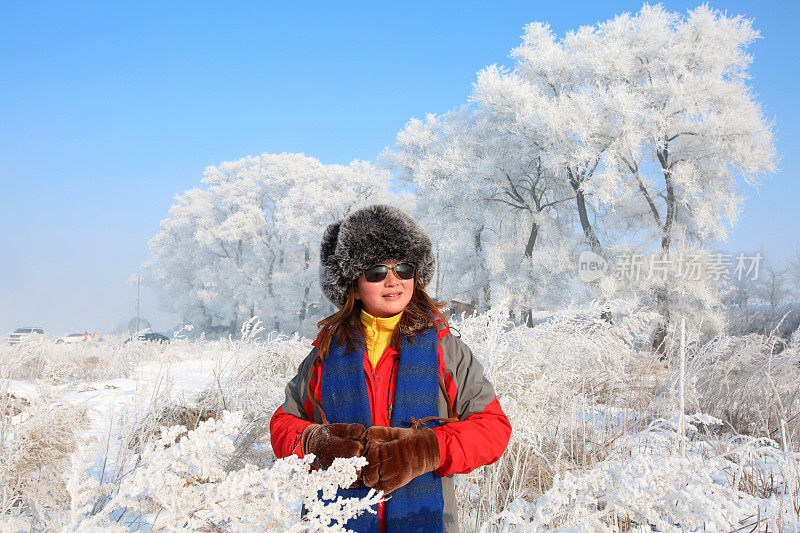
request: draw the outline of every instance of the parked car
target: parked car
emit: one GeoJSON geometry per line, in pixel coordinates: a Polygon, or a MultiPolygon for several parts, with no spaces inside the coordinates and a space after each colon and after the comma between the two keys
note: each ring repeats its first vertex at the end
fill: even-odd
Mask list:
{"type": "Polygon", "coordinates": [[[58,338],[55,341],[56,344],[71,344],[85,341],[87,339],[87,335],[84,333],[71,333],[58,338]]]}
{"type": "Polygon", "coordinates": [[[7,342],[11,344],[16,344],[27,341],[36,340],[44,340],[45,338],[44,328],[32,327],[27,327],[23,328],[18,328],[7,336],[7,342]]]}
{"type": "Polygon", "coordinates": [[[135,340],[138,341],[142,341],[164,343],[169,343],[170,341],[169,337],[159,333],[151,332],[143,333],[131,338],[126,340],[125,343],[127,343],[135,340]]]}

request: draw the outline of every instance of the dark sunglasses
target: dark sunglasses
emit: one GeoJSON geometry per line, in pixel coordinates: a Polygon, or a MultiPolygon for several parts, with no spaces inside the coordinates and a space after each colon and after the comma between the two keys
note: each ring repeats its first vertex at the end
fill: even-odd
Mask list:
{"type": "Polygon", "coordinates": [[[390,269],[393,271],[397,278],[404,280],[408,280],[413,278],[416,270],[413,264],[405,262],[401,262],[391,267],[383,264],[379,264],[371,267],[363,272],[366,282],[379,282],[384,280],[387,276],[390,269]]]}

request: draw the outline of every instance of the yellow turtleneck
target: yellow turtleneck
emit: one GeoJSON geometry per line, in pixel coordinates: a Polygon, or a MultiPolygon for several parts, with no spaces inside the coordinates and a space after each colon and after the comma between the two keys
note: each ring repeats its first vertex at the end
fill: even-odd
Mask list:
{"type": "Polygon", "coordinates": [[[361,309],[360,320],[365,327],[365,334],[366,346],[368,358],[373,368],[376,367],[384,352],[390,343],[392,335],[397,326],[402,315],[402,312],[390,317],[384,318],[375,317],[361,309]]]}

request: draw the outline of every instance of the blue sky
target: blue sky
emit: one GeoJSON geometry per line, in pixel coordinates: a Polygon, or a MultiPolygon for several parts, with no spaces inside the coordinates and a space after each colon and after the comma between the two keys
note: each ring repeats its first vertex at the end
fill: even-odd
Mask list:
{"type": "MultiPolygon", "coordinates": [[[[0,219],[5,245],[0,271],[0,333],[24,325],[42,325],[52,335],[74,330],[107,330],[134,315],[135,290],[125,282],[149,256],[147,246],[177,194],[199,185],[205,166],[264,152],[302,152],[326,163],[346,163],[354,159],[374,159],[411,117],[443,112],[466,101],[478,70],[492,63],[512,65],[507,53],[518,44],[526,22],[547,20],[557,34],[642,7],[639,2],[365,2],[361,3],[175,2],[0,2],[0,219]]],[[[800,9],[796,3],[719,1],[710,6],[754,18],[763,38],[753,45],[752,85],[768,117],[775,119],[781,170],[756,191],[749,190],[742,219],[724,248],[731,251],[755,251],[761,244],[774,259],[787,259],[800,241],[798,162],[799,27],[800,9]]],[[[158,296],[144,292],[144,313],[158,330],[173,326],[178,319],[155,311],[158,296]]],[[[685,11],[697,2],[664,2],[667,9],[685,11]]]]}

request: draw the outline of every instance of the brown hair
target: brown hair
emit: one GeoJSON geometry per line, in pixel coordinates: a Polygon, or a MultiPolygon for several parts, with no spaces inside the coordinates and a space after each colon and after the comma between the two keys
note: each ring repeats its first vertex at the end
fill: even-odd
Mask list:
{"type": "MultiPolygon", "coordinates": [[[[360,318],[362,303],[355,298],[356,279],[352,281],[348,289],[347,299],[340,310],[321,321],[317,324],[320,329],[317,339],[318,357],[320,363],[327,354],[334,337],[346,343],[349,350],[353,350],[357,339],[363,338],[365,330],[360,318]]],[[[447,324],[446,318],[438,311],[447,304],[434,301],[426,292],[415,274],[414,283],[414,288],[410,302],[405,308],[402,316],[390,340],[390,345],[399,351],[401,335],[412,337],[434,326],[437,317],[447,324]]]]}

